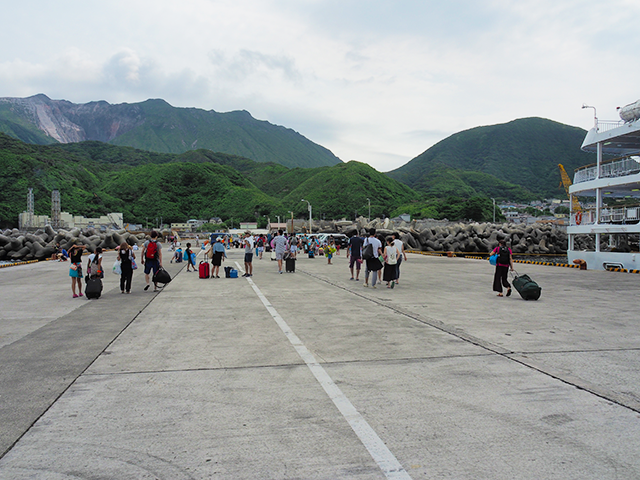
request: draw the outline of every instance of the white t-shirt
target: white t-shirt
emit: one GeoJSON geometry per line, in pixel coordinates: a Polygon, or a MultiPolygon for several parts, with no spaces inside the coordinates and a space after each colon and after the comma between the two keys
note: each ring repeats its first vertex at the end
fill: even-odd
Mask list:
{"type": "Polygon", "coordinates": [[[379,255],[379,249],[382,249],[382,244],[380,240],[376,237],[367,237],[364,242],[363,246],[363,250],[368,244],[372,244],[373,248],[373,253],[374,257],[378,257],[379,255]]]}
{"type": "Polygon", "coordinates": [[[404,246],[403,242],[399,239],[396,239],[393,241],[393,245],[397,248],[400,255],[402,255],[402,253],[404,246]]]}
{"type": "Polygon", "coordinates": [[[254,239],[253,235],[248,237],[243,240],[248,243],[245,243],[245,253],[251,253],[253,252],[254,244],[254,239]]]}

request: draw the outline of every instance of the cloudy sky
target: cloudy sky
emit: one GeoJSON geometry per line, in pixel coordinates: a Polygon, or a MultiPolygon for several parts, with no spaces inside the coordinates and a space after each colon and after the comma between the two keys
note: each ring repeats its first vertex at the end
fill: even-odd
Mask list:
{"type": "Polygon", "coordinates": [[[0,97],[23,97],[40,93],[79,104],[102,99],[110,103],[137,102],[160,97],[175,106],[219,111],[246,110],[257,118],[294,129],[344,159],[366,162],[382,172],[397,168],[447,136],[469,128],[537,116],[588,129],[593,124],[593,110],[581,110],[583,103],[596,106],[599,119],[618,119],[615,108],[640,99],[640,3],[636,0],[386,0],[101,0],[29,0],[5,4],[0,19],[0,97]]]}

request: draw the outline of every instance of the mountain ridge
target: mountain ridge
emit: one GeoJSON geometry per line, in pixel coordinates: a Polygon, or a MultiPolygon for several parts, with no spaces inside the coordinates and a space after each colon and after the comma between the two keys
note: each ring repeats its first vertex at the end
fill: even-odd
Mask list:
{"type": "Polygon", "coordinates": [[[250,113],[244,110],[223,113],[195,108],[175,108],[163,99],[151,99],[137,103],[123,103],[113,105],[103,100],[77,104],[64,100],[52,100],[43,93],[26,98],[0,97],[0,131],[23,141],[36,144],[71,143],[92,140],[157,152],[178,154],[201,148],[244,157],[259,162],[275,162],[291,168],[298,167],[309,168],[339,164],[341,160],[324,147],[315,143],[291,129],[253,118],[250,113]]]}
{"type": "Polygon", "coordinates": [[[419,191],[427,193],[434,189],[435,172],[446,172],[459,177],[461,172],[479,172],[493,177],[500,182],[508,182],[529,190],[535,197],[553,197],[564,196],[564,192],[559,186],[558,163],[564,164],[568,171],[593,162],[595,158],[593,154],[583,152],[579,149],[587,132],[582,129],[539,117],[529,117],[494,125],[477,127],[453,134],[437,143],[404,165],[386,174],[391,177],[419,191]]]}

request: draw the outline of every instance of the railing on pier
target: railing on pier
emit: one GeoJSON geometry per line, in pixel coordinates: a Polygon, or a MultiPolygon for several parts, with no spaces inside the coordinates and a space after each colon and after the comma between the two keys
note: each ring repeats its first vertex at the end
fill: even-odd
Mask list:
{"type": "MultiPolygon", "coordinates": [[[[631,156],[612,160],[601,164],[600,174],[600,178],[608,178],[624,176],[640,173],[640,158],[636,156],[631,156]]],[[[597,175],[597,165],[589,165],[578,169],[577,168],[574,174],[574,184],[580,183],[596,179],[597,175]]]]}

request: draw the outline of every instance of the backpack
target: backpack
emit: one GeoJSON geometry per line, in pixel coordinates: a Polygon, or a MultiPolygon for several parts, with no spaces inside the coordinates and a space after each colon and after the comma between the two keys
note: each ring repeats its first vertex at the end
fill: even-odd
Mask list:
{"type": "Polygon", "coordinates": [[[510,265],[510,258],[509,249],[506,247],[499,247],[498,254],[497,263],[501,265],[510,265]]]}
{"type": "Polygon", "coordinates": [[[362,253],[362,256],[363,260],[368,260],[374,258],[373,245],[372,243],[368,243],[365,247],[362,253]]]}
{"type": "Polygon", "coordinates": [[[159,249],[156,241],[149,241],[145,254],[146,259],[151,259],[156,260],[158,257],[159,253],[159,249]]]}

